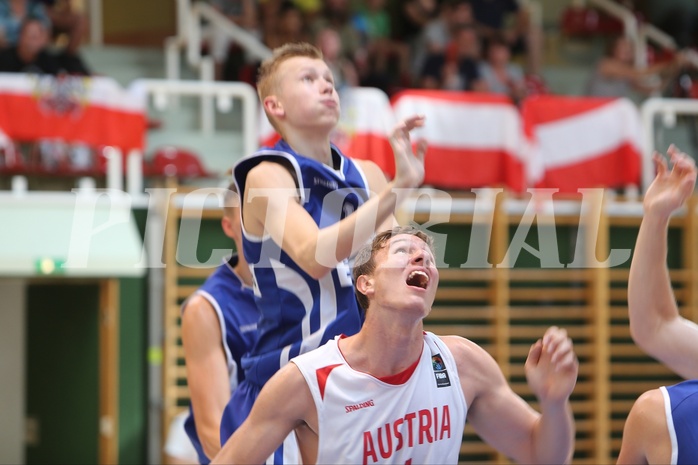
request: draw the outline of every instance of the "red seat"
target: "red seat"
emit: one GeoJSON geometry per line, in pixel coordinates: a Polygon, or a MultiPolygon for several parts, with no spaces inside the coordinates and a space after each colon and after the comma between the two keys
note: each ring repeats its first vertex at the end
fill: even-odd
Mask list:
{"type": "Polygon", "coordinates": [[[563,11],[561,22],[561,30],[565,36],[572,37],[587,37],[592,35],[598,30],[600,19],[598,11],[589,8],[570,6],[563,11]]]}
{"type": "Polygon", "coordinates": [[[204,168],[199,156],[189,149],[173,146],[165,146],[157,149],[153,155],[148,172],[149,175],[158,176],[175,176],[179,178],[194,178],[209,177],[213,175],[204,168]]]}
{"type": "Polygon", "coordinates": [[[21,174],[28,171],[23,155],[18,148],[13,142],[9,142],[6,148],[3,149],[0,153],[0,173],[5,174],[21,174]]]}

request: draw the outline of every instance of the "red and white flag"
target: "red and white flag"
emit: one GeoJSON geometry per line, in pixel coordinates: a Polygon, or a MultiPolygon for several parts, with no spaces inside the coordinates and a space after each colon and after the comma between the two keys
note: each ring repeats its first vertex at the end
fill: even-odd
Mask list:
{"type": "Polygon", "coordinates": [[[562,192],[575,193],[580,188],[607,187],[622,187],[640,184],[641,164],[641,123],[638,109],[629,99],[620,99],[556,96],[539,96],[525,100],[522,111],[527,133],[531,141],[532,151],[528,167],[530,184],[540,187],[557,188],[562,192]]]}
{"type": "Polygon", "coordinates": [[[426,126],[415,131],[414,138],[423,137],[428,141],[428,150],[425,163],[425,184],[440,188],[461,189],[486,186],[506,186],[515,191],[521,191],[525,186],[525,152],[526,142],[518,109],[508,98],[493,94],[423,90],[407,90],[393,97],[394,114],[398,120],[414,114],[426,115],[426,126]]]}
{"type": "Polygon", "coordinates": [[[32,141],[42,139],[60,139],[66,142],[78,142],[96,147],[106,145],[118,147],[125,151],[144,148],[146,129],[146,102],[124,89],[113,79],[104,77],[87,77],[67,76],[61,77],[7,73],[0,73],[0,132],[10,139],[18,141],[32,141]]]}

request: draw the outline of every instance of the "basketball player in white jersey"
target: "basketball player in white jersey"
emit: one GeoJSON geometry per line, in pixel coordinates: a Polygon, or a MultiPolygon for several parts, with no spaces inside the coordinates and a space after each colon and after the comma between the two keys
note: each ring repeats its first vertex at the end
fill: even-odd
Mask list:
{"type": "Polygon", "coordinates": [[[430,238],[414,228],[399,228],[378,234],[373,242],[359,252],[353,274],[359,301],[366,310],[366,320],[358,334],[349,337],[339,336],[318,349],[294,358],[264,386],[248,418],[224,446],[212,463],[261,463],[294,430],[296,434],[304,463],[457,463],[466,417],[484,440],[515,461],[525,463],[565,463],[572,459],[575,427],[568,399],[576,383],[578,363],[571,341],[564,330],[552,327],[531,348],[526,364],[527,381],[540,404],[541,413],[537,412],[511,390],[494,359],[470,340],[454,336],[438,337],[423,330],[423,322],[433,303],[439,279],[430,238]]]}
{"type": "Polygon", "coordinates": [[[644,215],[638,236],[630,271],[628,294],[630,327],[633,339],[643,350],[688,380],[672,386],[663,386],[646,392],[638,398],[630,412],[624,428],[623,440],[618,460],[620,464],[648,463],[653,464],[698,464],[698,324],[680,316],[672,289],[666,262],[667,258],[668,226],[671,214],[683,206],[694,190],[697,173],[694,161],[672,145],[668,152],[673,166],[670,171],[663,157],[655,153],[656,177],[643,199],[644,215]]]}

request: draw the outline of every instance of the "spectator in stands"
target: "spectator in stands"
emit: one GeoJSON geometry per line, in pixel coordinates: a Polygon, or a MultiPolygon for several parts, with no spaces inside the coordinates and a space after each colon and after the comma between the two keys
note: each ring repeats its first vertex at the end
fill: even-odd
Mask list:
{"type": "Polygon", "coordinates": [[[341,55],[341,39],[337,31],[328,27],[319,32],[316,41],[316,45],[323,55],[325,61],[332,72],[334,77],[335,88],[340,92],[346,87],[352,87],[360,85],[357,71],[352,61],[341,55]]]}
{"type": "Polygon", "coordinates": [[[316,38],[319,31],[328,28],[334,29],[340,34],[342,49],[341,54],[355,62],[360,61],[366,62],[367,58],[367,54],[366,49],[362,46],[361,33],[354,26],[352,22],[352,12],[349,4],[349,0],[326,0],[323,8],[319,16],[315,19],[311,25],[311,34],[316,38]]]}
{"type": "Polygon", "coordinates": [[[29,0],[0,0],[0,47],[7,47],[15,46],[18,42],[23,21],[28,17],[35,18],[43,23],[45,29],[50,31],[51,23],[43,4],[37,1],[29,0]]]}
{"type": "Polygon", "coordinates": [[[267,31],[264,41],[267,46],[273,49],[281,46],[286,43],[305,42],[308,38],[308,34],[305,19],[300,9],[291,1],[283,1],[279,7],[277,24],[273,30],[267,31]]]}
{"type": "Polygon", "coordinates": [[[645,95],[660,92],[677,72],[682,59],[680,54],[672,61],[658,63],[643,69],[636,67],[634,61],[634,51],[632,42],[626,36],[620,36],[613,39],[607,47],[606,54],[597,64],[588,84],[587,94],[591,96],[614,97],[632,97],[635,92],[645,95]]]}
{"type": "Polygon", "coordinates": [[[392,35],[393,39],[405,45],[408,49],[408,57],[410,57],[410,64],[411,80],[415,83],[419,82],[424,58],[426,54],[423,50],[421,43],[422,32],[428,23],[437,17],[439,12],[438,3],[434,0],[407,0],[403,1],[391,1],[392,35]]]}
{"type": "MultiPolygon", "coordinates": [[[[689,381],[648,391],[639,398],[631,410],[625,425],[618,463],[627,464],[647,463],[652,464],[698,464],[698,325],[680,315],[672,290],[670,277],[667,267],[668,228],[671,215],[683,206],[694,191],[697,173],[694,161],[672,145],[668,152],[673,166],[670,171],[663,157],[658,154],[654,157],[657,175],[645,194],[643,202],[644,212],[630,270],[628,293],[630,328],[633,339],[643,350],[689,381]]],[[[688,215],[696,214],[689,210],[688,215]]]]}
{"type": "Polygon", "coordinates": [[[526,54],[526,73],[539,79],[542,44],[542,32],[539,27],[532,23],[528,10],[520,6],[519,0],[470,0],[472,6],[475,19],[478,25],[478,30],[485,43],[496,35],[503,35],[513,55],[526,54]]]}
{"type": "Polygon", "coordinates": [[[409,74],[409,49],[407,45],[392,38],[392,21],[386,9],[386,0],[367,0],[364,7],[352,17],[352,22],[361,35],[362,41],[362,46],[366,51],[367,55],[368,73],[367,85],[372,85],[372,81],[376,82],[381,80],[385,82],[387,87],[399,80],[401,85],[411,85],[409,74]]]}
{"type": "Polygon", "coordinates": [[[63,73],[81,75],[90,75],[89,71],[78,55],[70,54],[63,50],[54,53],[48,49],[49,41],[49,33],[43,21],[39,18],[28,17],[24,20],[20,29],[19,41],[16,45],[0,51],[0,72],[13,72],[47,74],[58,74],[63,73]]]}
{"type": "Polygon", "coordinates": [[[416,76],[423,67],[427,54],[443,53],[451,40],[454,33],[460,25],[474,25],[474,18],[469,0],[448,0],[443,2],[440,7],[440,13],[438,17],[428,22],[421,34],[420,38],[416,44],[412,59],[412,68],[416,76]]]}
{"type": "Polygon", "coordinates": [[[479,50],[480,46],[475,28],[470,25],[460,25],[454,33],[454,38],[444,52],[427,55],[421,74],[421,84],[423,88],[433,89],[478,91],[482,92],[487,90],[479,71],[479,50]]]}
{"type": "Polygon", "coordinates": [[[252,273],[242,253],[242,233],[240,219],[239,197],[232,184],[224,195],[225,203],[221,226],[226,236],[232,239],[238,253],[228,258],[182,306],[182,336],[187,372],[187,380],[191,397],[190,413],[183,426],[198,454],[200,463],[207,463],[220,451],[220,425],[224,409],[232,393],[244,378],[244,372],[241,366],[241,357],[251,350],[257,339],[257,323],[259,315],[254,298],[252,273]]]}
{"type": "MultiPolygon", "coordinates": [[[[255,36],[260,37],[259,27],[257,17],[257,6],[255,0],[209,0],[212,6],[229,20],[238,26],[246,30],[255,36]]],[[[211,39],[211,55],[215,64],[215,71],[216,79],[220,80],[224,78],[224,74],[223,65],[228,58],[231,46],[231,41],[230,37],[217,28],[213,27],[211,39]]],[[[237,72],[232,73],[236,79],[240,68],[245,61],[244,53],[240,50],[235,50],[237,60],[236,61],[237,72]]]]}
{"type": "Polygon", "coordinates": [[[485,61],[481,63],[480,72],[483,80],[489,92],[507,95],[511,97],[514,102],[519,102],[526,96],[526,86],[523,71],[518,65],[511,63],[510,59],[511,57],[508,45],[504,38],[500,36],[493,36],[488,42],[485,61]]]}
{"type": "Polygon", "coordinates": [[[68,41],[65,47],[67,53],[72,54],[77,54],[87,28],[87,21],[84,15],[74,9],[71,0],[39,0],[44,6],[50,20],[53,37],[57,37],[62,34],[67,34],[68,41]]]}

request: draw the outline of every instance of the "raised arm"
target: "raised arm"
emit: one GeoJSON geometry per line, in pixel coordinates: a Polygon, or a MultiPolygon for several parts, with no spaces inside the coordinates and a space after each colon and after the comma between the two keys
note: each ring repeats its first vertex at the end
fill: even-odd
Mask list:
{"type": "MultiPolygon", "coordinates": [[[[294,429],[308,423],[309,418],[317,418],[313,400],[305,380],[295,364],[289,363],[278,372],[265,384],[253,406],[249,416],[223,446],[219,454],[212,460],[211,464],[263,464],[294,429]]],[[[306,444],[299,444],[302,453],[306,444]]]]}
{"type": "Polygon", "coordinates": [[[696,178],[696,169],[693,160],[672,146],[668,152],[674,167],[669,171],[663,157],[655,155],[657,175],[644,197],[644,217],[641,224],[630,270],[628,293],[630,331],[635,343],[651,356],[657,359],[685,378],[698,378],[698,325],[680,316],[672,290],[670,278],[666,263],[667,255],[668,224],[671,213],[681,207],[692,193],[696,178]]]}
{"type": "MultiPolygon", "coordinates": [[[[354,254],[387,221],[391,221],[395,210],[412,188],[420,186],[424,176],[424,157],[427,144],[423,141],[417,142],[417,153],[413,154],[409,134],[412,129],[423,126],[424,118],[416,116],[400,122],[391,134],[390,141],[395,155],[396,175],[392,182],[382,183],[382,188],[355,212],[339,222],[323,228],[319,227],[299,203],[293,178],[285,168],[275,163],[262,163],[250,171],[247,178],[243,212],[245,227],[249,229],[251,221],[258,229],[263,228],[301,268],[317,280],[326,274],[340,262],[354,254]]],[[[369,181],[373,181],[372,190],[378,182],[375,173],[371,173],[369,181]]]]}
{"type": "Polygon", "coordinates": [[[187,371],[187,379],[196,425],[197,432],[205,454],[210,458],[215,456],[220,449],[220,424],[222,415],[230,396],[230,384],[226,359],[222,344],[222,333],[218,318],[213,307],[205,298],[199,295],[193,295],[186,304],[182,317],[182,335],[187,371]]]}
{"type": "Polygon", "coordinates": [[[536,412],[520,397],[511,390],[495,361],[482,349],[468,342],[453,352],[458,361],[461,383],[469,404],[468,419],[482,439],[507,456],[520,463],[568,463],[571,459],[574,446],[574,423],[568,399],[576,383],[578,364],[570,341],[563,330],[551,327],[542,339],[533,345],[526,363],[526,371],[529,385],[539,401],[541,413],[536,412]]]}

